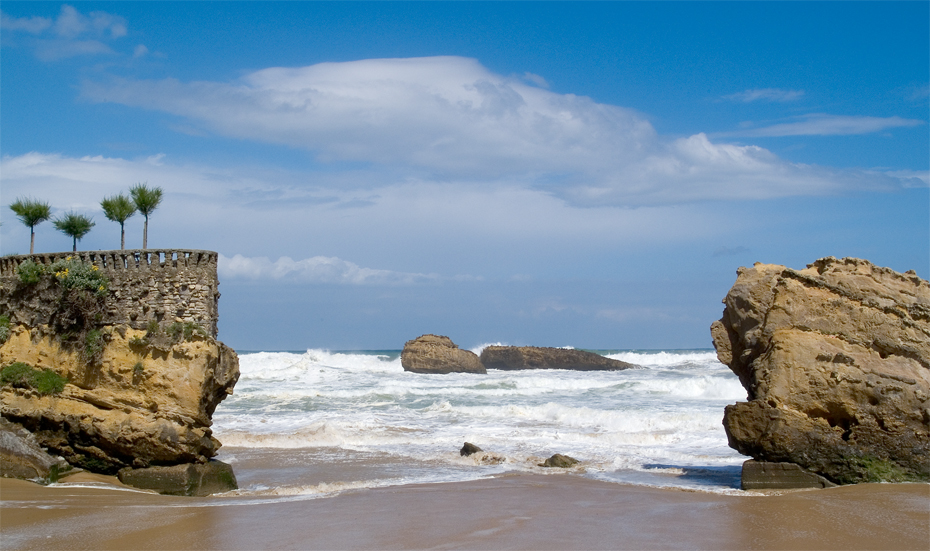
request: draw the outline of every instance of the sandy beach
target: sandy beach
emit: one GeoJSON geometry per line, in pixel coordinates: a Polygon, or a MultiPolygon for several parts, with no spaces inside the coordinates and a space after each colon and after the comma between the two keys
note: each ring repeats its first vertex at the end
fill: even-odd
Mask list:
{"type": "Polygon", "coordinates": [[[218,496],[207,498],[174,498],[120,488],[108,477],[81,475],[62,485],[45,487],[18,480],[0,479],[0,545],[4,549],[157,549],[161,550],[214,549],[798,549],[927,549],[930,545],[930,486],[923,484],[872,484],[770,495],[726,495],[607,483],[571,475],[516,474],[469,482],[397,486],[346,492],[332,497],[305,499],[218,496]]]}

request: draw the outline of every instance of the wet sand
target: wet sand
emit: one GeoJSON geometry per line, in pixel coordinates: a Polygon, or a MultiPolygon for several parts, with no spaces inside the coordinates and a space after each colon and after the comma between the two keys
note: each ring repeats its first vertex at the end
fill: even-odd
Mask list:
{"type": "MultiPolygon", "coordinates": [[[[0,479],[0,548],[4,549],[156,549],[160,550],[215,549],[841,549],[930,549],[930,484],[873,484],[772,495],[727,495],[614,484],[571,475],[519,474],[469,482],[399,486],[346,492],[333,497],[309,499],[220,496],[205,498],[176,498],[111,487],[40,486],[19,480],[0,479]]],[[[108,478],[82,479],[99,484],[108,478]]]]}

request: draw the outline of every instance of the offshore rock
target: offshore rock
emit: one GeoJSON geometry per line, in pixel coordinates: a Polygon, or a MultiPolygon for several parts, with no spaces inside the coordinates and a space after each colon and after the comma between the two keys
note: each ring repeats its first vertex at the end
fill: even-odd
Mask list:
{"type": "Polygon", "coordinates": [[[20,426],[0,417],[0,476],[39,481],[45,483],[57,482],[59,476],[72,469],[70,465],[61,458],[50,455],[38,445],[34,436],[20,426]]]}
{"type": "Polygon", "coordinates": [[[794,463],[835,483],[919,480],[930,480],[930,284],[911,271],[903,274],[859,259],[826,257],[801,270],[763,264],[739,269],[737,281],[726,297],[723,317],[710,327],[719,360],[730,367],[747,390],[748,401],[727,406],[723,422],[731,447],[760,461],[794,463]]]}
{"type": "Polygon", "coordinates": [[[18,324],[0,350],[0,366],[21,361],[35,367],[50,369],[70,380],[59,394],[42,395],[31,389],[0,387],[0,415],[19,423],[34,434],[38,444],[63,457],[70,463],[95,472],[114,474],[121,468],[184,463],[204,463],[217,453],[220,443],[212,437],[211,417],[216,407],[232,390],[239,376],[238,359],[235,352],[211,337],[197,334],[187,340],[163,346],[149,342],[145,332],[122,326],[100,328],[107,336],[98,361],[88,363],[81,355],[82,351],[63,346],[48,327],[29,328],[18,324]]]}
{"type": "Polygon", "coordinates": [[[212,494],[226,492],[238,489],[237,481],[230,465],[216,460],[212,460],[204,464],[184,464],[165,467],[153,467],[138,469],[125,468],[118,471],[118,478],[124,484],[138,488],[153,490],[165,495],[188,496],[207,496],[212,494]]]}
{"type": "Polygon", "coordinates": [[[405,371],[417,373],[425,373],[442,374],[460,372],[486,374],[485,368],[479,360],[477,355],[470,351],[460,349],[453,343],[449,337],[427,334],[406,342],[401,355],[401,362],[405,371]]]}
{"type": "Polygon", "coordinates": [[[538,347],[488,346],[482,352],[480,358],[482,364],[488,369],[511,370],[540,369],[558,369],[587,371],[598,370],[621,370],[639,367],[636,365],[608,358],[595,353],[573,349],[538,347]]]}

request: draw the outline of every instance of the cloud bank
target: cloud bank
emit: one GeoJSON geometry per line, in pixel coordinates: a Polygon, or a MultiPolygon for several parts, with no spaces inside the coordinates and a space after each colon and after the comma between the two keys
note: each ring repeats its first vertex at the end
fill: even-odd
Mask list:
{"type": "Polygon", "coordinates": [[[438,281],[439,276],[435,274],[410,273],[360,267],[356,264],[334,257],[316,256],[297,261],[285,256],[273,262],[266,257],[247,257],[237,254],[230,258],[220,254],[218,260],[218,273],[221,278],[259,280],[291,281],[305,283],[315,283],[361,285],[411,285],[438,281]]]}
{"type": "Polygon", "coordinates": [[[762,199],[787,196],[832,193],[852,187],[876,187],[898,185],[894,178],[786,162],[761,146],[715,143],[703,133],[677,139],[661,137],[644,116],[630,109],[599,103],[583,96],[556,93],[533,84],[544,80],[498,76],[473,59],[457,57],[376,59],[293,68],[270,68],[250,73],[233,82],[114,79],[83,83],[84,98],[161,111],[182,117],[189,132],[192,125],[220,135],[283,145],[309,151],[321,161],[353,161],[373,164],[415,178],[483,182],[518,181],[578,205],[638,205],[680,203],[718,199],[762,199]]]}

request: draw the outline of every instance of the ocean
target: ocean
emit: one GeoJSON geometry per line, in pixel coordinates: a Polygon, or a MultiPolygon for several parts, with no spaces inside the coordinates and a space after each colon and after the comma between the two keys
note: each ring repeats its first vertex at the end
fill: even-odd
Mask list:
{"type": "Polygon", "coordinates": [[[489,371],[486,375],[466,374],[427,375],[404,372],[398,351],[344,351],[308,350],[304,352],[240,352],[241,375],[234,392],[214,412],[214,435],[224,444],[217,458],[233,465],[240,484],[239,495],[323,497],[347,490],[418,483],[468,481],[515,472],[571,474],[612,482],[726,493],[739,493],[740,466],[746,458],[729,447],[721,422],[725,406],[747,398],[736,376],[717,360],[713,350],[598,350],[602,355],[642,366],[639,370],[582,372],[565,370],[489,371]],[[580,460],[578,466],[562,470],[539,466],[555,452],[580,460]],[[458,452],[466,441],[479,446],[484,452],[463,458],[458,452]]]}

